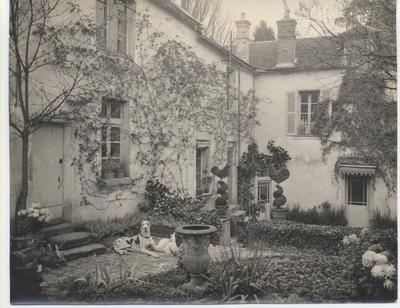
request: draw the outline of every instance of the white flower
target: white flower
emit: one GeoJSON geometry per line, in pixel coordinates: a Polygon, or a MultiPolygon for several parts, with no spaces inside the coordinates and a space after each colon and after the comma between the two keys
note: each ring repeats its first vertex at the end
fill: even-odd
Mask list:
{"type": "Polygon", "coordinates": [[[39,213],[36,211],[32,213],[32,217],[36,217],[35,218],[39,217],[39,213]]]}
{"type": "Polygon", "coordinates": [[[376,264],[380,265],[387,264],[388,262],[388,258],[383,254],[380,253],[375,255],[375,260],[376,264]]]}
{"type": "Polygon", "coordinates": [[[393,290],[394,288],[394,284],[390,279],[386,279],[384,282],[383,286],[385,286],[383,287],[389,290],[393,290]]]}
{"type": "Polygon", "coordinates": [[[375,265],[375,263],[376,257],[375,259],[376,254],[375,252],[368,250],[363,254],[362,259],[362,263],[364,267],[371,267],[375,265]]]}
{"type": "Polygon", "coordinates": [[[34,209],[42,207],[41,206],[41,204],[39,203],[32,203],[32,207],[30,208],[34,209]]]}
{"type": "Polygon", "coordinates": [[[37,220],[40,222],[43,222],[45,220],[45,216],[39,216],[37,220]]]}
{"type": "Polygon", "coordinates": [[[343,239],[343,244],[346,246],[354,244],[358,244],[360,241],[356,234],[352,234],[348,236],[345,236],[343,239]]]}
{"type": "Polygon", "coordinates": [[[47,217],[43,220],[47,223],[51,221],[51,218],[49,217],[47,217]]]}
{"type": "Polygon", "coordinates": [[[391,264],[378,264],[380,265],[376,265],[371,269],[371,273],[375,278],[379,278],[381,279],[385,278],[389,278],[393,276],[396,272],[396,271],[395,267],[391,264]]]}
{"type": "Polygon", "coordinates": [[[368,232],[368,228],[363,228],[360,233],[360,238],[364,238],[365,236],[368,232]]]}

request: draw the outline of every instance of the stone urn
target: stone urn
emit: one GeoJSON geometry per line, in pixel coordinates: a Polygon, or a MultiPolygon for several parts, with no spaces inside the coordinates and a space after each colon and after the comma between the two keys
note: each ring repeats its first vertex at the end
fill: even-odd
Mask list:
{"type": "Polygon", "coordinates": [[[187,290],[202,289],[206,288],[208,284],[203,278],[202,275],[207,271],[210,260],[208,249],[210,241],[210,235],[217,231],[216,227],[209,225],[193,224],[195,225],[187,225],[176,228],[175,232],[183,239],[184,251],[182,261],[185,270],[189,273],[191,278],[189,282],[182,285],[182,288],[187,290]]]}

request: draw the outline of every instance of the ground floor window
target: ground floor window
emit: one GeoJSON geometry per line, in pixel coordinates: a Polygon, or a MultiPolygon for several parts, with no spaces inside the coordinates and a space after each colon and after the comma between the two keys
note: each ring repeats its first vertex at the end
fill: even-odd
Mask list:
{"type": "Polygon", "coordinates": [[[271,180],[267,177],[258,177],[256,183],[256,190],[257,202],[261,202],[269,204],[271,201],[271,180]]]}
{"type": "Polygon", "coordinates": [[[346,180],[347,182],[347,204],[350,205],[356,205],[367,206],[368,202],[368,177],[362,176],[347,176],[346,180]]]}
{"type": "Polygon", "coordinates": [[[196,149],[196,195],[199,196],[203,194],[208,192],[209,186],[208,180],[208,176],[209,146],[209,142],[202,141],[198,142],[196,149]]]}

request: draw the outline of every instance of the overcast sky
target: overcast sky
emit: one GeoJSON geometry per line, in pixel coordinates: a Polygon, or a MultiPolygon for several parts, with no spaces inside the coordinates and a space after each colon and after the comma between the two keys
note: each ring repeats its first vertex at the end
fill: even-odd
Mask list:
{"type": "MultiPolygon", "coordinates": [[[[240,18],[241,11],[245,13],[248,20],[252,23],[251,34],[253,33],[254,28],[261,20],[265,20],[269,26],[272,26],[277,34],[276,21],[283,18],[284,14],[283,0],[222,0],[223,2],[224,8],[230,15],[234,22],[240,18]]],[[[300,18],[301,17],[296,16],[296,11],[298,10],[300,2],[304,2],[309,5],[315,2],[314,0],[287,0],[287,3],[291,12],[291,17],[295,18],[298,21],[297,30],[301,37],[305,37],[316,36],[316,34],[309,26],[309,22],[300,18]]],[[[320,0],[321,6],[320,8],[315,7],[315,14],[325,19],[329,18],[331,24],[334,18],[338,16],[339,12],[337,6],[337,0],[320,0]]]]}

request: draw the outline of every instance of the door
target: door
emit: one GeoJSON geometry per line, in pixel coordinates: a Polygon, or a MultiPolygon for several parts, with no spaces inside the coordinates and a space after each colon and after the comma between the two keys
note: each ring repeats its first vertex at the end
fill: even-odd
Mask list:
{"type": "Polygon", "coordinates": [[[352,227],[369,227],[369,210],[371,199],[369,180],[369,178],[365,176],[346,176],[345,184],[346,186],[345,193],[346,191],[346,217],[348,221],[348,225],[352,227]]]}
{"type": "Polygon", "coordinates": [[[49,208],[55,217],[62,217],[63,191],[63,180],[64,158],[64,127],[61,125],[45,125],[33,133],[32,144],[32,150],[31,154],[32,160],[32,168],[31,177],[32,189],[31,202],[39,203],[44,207],[49,208]]]}

